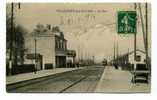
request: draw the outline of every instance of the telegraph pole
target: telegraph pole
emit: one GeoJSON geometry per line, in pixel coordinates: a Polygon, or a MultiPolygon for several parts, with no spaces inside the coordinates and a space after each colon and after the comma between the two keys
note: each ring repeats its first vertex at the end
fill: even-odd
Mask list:
{"type": "MultiPolygon", "coordinates": [[[[35,35],[35,40],[34,41],[35,41],[35,65],[34,68],[36,68],[34,69],[34,73],[36,74],[36,71],[37,71],[37,54],[36,54],[36,41],[38,41],[36,40],[36,35],[35,35]]],[[[36,33],[35,33],[36,34],[36,33]]]]}
{"type": "MultiPolygon", "coordinates": [[[[13,38],[16,38],[15,34],[14,33],[14,4],[12,1],[11,6],[11,29],[10,40],[10,44],[9,42],[10,47],[9,50],[10,48],[9,55],[9,73],[7,74],[12,75],[13,61],[14,60],[13,57],[14,50],[15,52],[17,52],[16,49],[16,40],[13,38]],[[15,51],[14,48],[14,46],[12,45],[15,45],[15,51]],[[15,36],[15,37],[14,37],[14,36],[15,36]]],[[[20,3],[18,3],[18,7],[20,10],[21,6],[20,8],[20,3]]],[[[14,55],[17,56],[17,53],[14,55]]]]}
{"type": "MultiPolygon", "coordinates": [[[[137,34],[137,29],[136,29],[136,32],[134,33],[134,61],[136,61],[136,34],[137,34]]],[[[137,6],[136,3],[134,4],[134,8],[136,12],[136,8],[137,8],[137,6]]],[[[136,17],[136,20],[137,20],[137,17],[136,17]]],[[[137,16],[137,15],[136,16],[137,16]]],[[[137,24],[137,23],[136,23],[137,24]]]]}
{"type": "Polygon", "coordinates": [[[146,27],[145,25],[146,31],[145,36],[146,34],[145,39],[146,37],[146,66],[148,69],[148,4],[146,2],[145,7],[145,15],[146,13],[145,17],[146,25],[145,23],[146,27]]]}
{"type": "Polygon", "coordinates": [[[114,52],[113,58],[113,62],[115,65],[115,42],[114,44],[114,50],[113,54],[114,52]]]}
{"type": "Polygon", "coordinates": [[[95,64],[95,56],[93,54],[93,64],[95,64]]]}
{"type": "Polygon", "coordinates": [[[116,64],[119,65],[119,51],[118,42],[117,40],[116,52],[117,53],[116,56],[117,54],[116,60],[116,64]]]}
{"type": "Polygon", "coordinates": [[[146,51],[146,38],[145,40],[146,37],[144,27],[143,16],[141,6],[140,2],[139,5],[139,9],[141,22],[143,35],[144,47],[146,51]]]}
{"type": "Polygon", "coordinates": [[[12,62],[13,58],[12,60],[13,50],[13,38],[14,34],[13,36],[14,32],[13,24],[14,10],[14,5],[15,4],[11,3],[11,29],[10,42],[10,48],[9,61],[9,75],[13,75],[12,74],[13,60],[12,62]]]}

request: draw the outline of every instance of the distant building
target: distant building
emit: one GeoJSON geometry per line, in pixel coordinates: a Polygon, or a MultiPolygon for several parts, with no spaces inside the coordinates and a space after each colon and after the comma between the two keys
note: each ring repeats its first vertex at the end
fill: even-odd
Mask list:
{"type": "Polygon", "coordinates": [[[49,30],[40,34],[33,35],[27,38],[26,42],[26,48],[28,49],[26,54],[24,64],[35,64],[35,60],[36,58],[37,69],[39,70],[44,69],[48,69],[62,67],[66,67],[66,57],[67,45],[67,41],[64,37],[64,34],[61,32],[55,32],[55,33],[49,30]]]}
{"type": "Polygon", "coordinates": [[[118,63],[117,64],[123,68],[121,69],[130,69],[133,65],[135,63],[142,64],[146,64],[146,55],[144,51],[140,50],[136,50],[136,62],[134,59],[134,51],[132,51],[122,55],[115,59],[114,63],[118,63]]]}
{"type": "Polygon", "coordinates": [[[128,62],[131,64],[135,64],[133,63],[138,62],[140,64],[145,64],[146,62],[146,53],[144,51],[138,50],[136,52],[136,62],[134,59],[134,52],[130,52],[129,55],[128,59],[129,57],[128,62]]]}

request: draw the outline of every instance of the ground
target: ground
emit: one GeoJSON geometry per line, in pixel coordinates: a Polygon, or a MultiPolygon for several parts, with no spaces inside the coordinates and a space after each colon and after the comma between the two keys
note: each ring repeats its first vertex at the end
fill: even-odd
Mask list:
{"type": "Polygon", "coordinates": [[[20,82],[15,83],[12,85],[7,85],[7,91],[9,92],[20,93],[41,92],[43,93],[48,92],[62,93],[67,92],[74,93],[78,92],[89,93],[97,92],[110,93],[112,92],[117,93],[125,93],[143,92],[150,92],[150,83],[138,83],[134,84],[131,82],[132,76],[132,75],[129,71],[125,71],[120,69],[116,69],[112,66],[89,66],[84,68],[68,71],[67,71],[56,74],[51,75],[47,77],[40,78],[35,80],[31,80],[27,82],[20,82]]]}

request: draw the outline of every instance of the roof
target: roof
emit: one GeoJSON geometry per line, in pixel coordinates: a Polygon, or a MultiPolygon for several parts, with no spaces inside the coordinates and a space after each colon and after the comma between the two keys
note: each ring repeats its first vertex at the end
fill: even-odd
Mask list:
{"type": "Polygon", "coordinates": [[[47,31],[42,33],[36,34],[33,33],[33,31],[30,35],[30,36],[35,37],[51,37],[55,36],[55,34],[49,31],[47,31]]]}
{"type": "MultiPolygon", "coordinates": [[[[137,49],[136,51],[138,51],[145,54],[145,52],[141,50],[137,49]]],[[[131,54],[135,52],[133,51],[132,51],[126,54],[131,54]]]]}
{"type": "Polygon", "coordinates": [[[29,53],[31,54],[27,54],[26,57],[27,59],[31,59],[40,58],[42,55],[38,53],[34,54],[36,53],[29,53]]]}
{"type": "MultiPolygon", "coordinates": [[[[126,56],[131,54],[135,52],[133,51],[131,51],[131,52],[123,54],[124,55],[118,56],[121,57],[126,56]]],[[[145,54],[145,52],[141,50],[137,49],[136,51],[138,51],[145,54]]]]}

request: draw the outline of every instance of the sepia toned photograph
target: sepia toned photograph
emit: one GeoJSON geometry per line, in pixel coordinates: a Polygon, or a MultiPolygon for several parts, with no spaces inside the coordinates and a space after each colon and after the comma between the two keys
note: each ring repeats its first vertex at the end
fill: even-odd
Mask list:
{"type": "Polygon", "coordinates": [[[6,92],[9,93],[150,93],[151,91],[151,3],[22,3],[7,3],[6,6],[6,92]]]}

